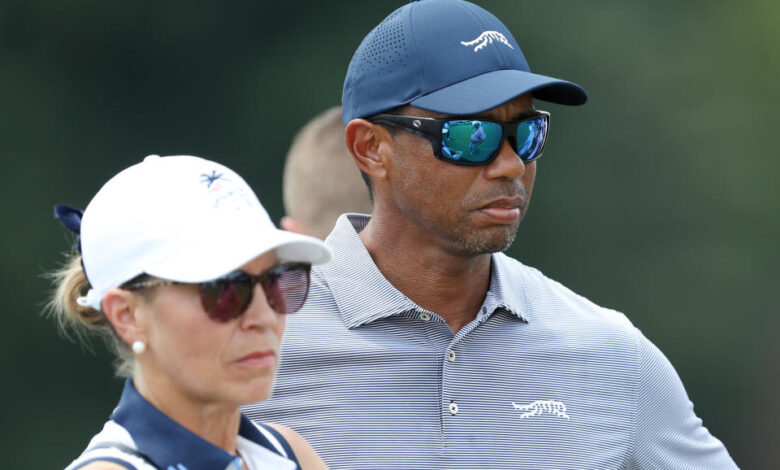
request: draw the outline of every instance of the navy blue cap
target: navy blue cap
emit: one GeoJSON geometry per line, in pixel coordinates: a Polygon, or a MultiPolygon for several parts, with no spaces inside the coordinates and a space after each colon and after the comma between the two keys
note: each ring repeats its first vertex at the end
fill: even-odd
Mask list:
{"type": "Polygon", "coordinates": [[[571,82],[532,73],[519,45],[503,23],[483,8],[462,0],[421,0],[412,2],[394,11],[366,36],[356,51],[349,65],[344,85],[342,101],[344,124],[355,118],[365,118],[407,104],[444,114],[463,115],[478,113],[494,108],[523,94],[531,93],[537,99],[565,105],[581,105],[587,101],[587,94],[583,88],[571,82]]]}

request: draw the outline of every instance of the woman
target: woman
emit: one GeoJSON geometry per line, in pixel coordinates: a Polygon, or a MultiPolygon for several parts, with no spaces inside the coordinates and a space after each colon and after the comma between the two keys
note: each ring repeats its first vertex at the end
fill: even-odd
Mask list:
{"type": "Polygon", "coordinates": [[[310,265],[328,261],[330,253],[320,240],[276,229],[254,193],[238,174],[217,163],[191,156],[150,157],[116,175],[97,193],[84,212],[58,205],[54,215],[79,235],[78,253],[57,276],[58,286],[51,307],[62,324],[85,327],[104,334],[118,355],[118,374],[128,377],[119,404],[108,422],[67,470],[139,469],[196,470],[318,469],[326,467],[309,445],[292,430],[277,425],[256,425],[240,414],[239,406],[267,399],[272,391],[286,315],[298,310],[308,294],[310,265]]]}

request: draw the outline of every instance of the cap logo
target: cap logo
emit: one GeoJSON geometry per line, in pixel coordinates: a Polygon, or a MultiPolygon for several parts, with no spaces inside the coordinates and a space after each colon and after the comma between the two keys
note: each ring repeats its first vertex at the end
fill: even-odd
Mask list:
{"type": "Polygon", "coordinates": [[[474,48],[474,53],[485,47],[489,44],[494,42],[494,40],[504,44],[513,50],[512,46],[503,34],[497,31],[483,31],[476,39],[466,42],[461,40],[461,44],[468,47],[476,45],[474,48]]]}
{"type": "Polygon", "coordinates": [[[219,174],[214,170],[212,170],[211,174],[201,174],[201,183],[205,183],[207,184],[207,188],[211,188],[211,185],[216,181],[222,178],[223,174],[219,173],[219,174]]]}
{"type": "Polygon", "coordinates": [[[215,169],[209,173],[204,173],[200,174],[200,183],[206,184],[208,197],[212,200],[214,209],[228,207],[236,210],[240,210],[244,207],[253,207],[257,205],[257,201],[250,189],[240,181],[236,181],[224,175],[226,173],[218,173],[215,169]]]}

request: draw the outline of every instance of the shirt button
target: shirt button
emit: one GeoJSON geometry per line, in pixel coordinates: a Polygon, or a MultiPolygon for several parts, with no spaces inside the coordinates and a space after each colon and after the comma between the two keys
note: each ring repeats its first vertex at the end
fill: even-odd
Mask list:
{"type": "Polygon", "coordinates": [[[454,362],[456,357],[456,354],[454,350],[452,349],[450,349],[448,353],[448,358],[447,358],[449,362],[454,362]]]}
{"type": "Polygon", "coordinates": [[[453,416],[457,415],[458,411],[458,406],[455,402],[451,402],[449,406],[449,410],[452,416],[453,414],[453,416]]]}
{"type": "Polygon", "coordinates": [[[420,312],[419,318],[424,321],[430,321],[432,317],[430,316],[432,315],[426,312],[422,312],[421,314],[420,312]]]}

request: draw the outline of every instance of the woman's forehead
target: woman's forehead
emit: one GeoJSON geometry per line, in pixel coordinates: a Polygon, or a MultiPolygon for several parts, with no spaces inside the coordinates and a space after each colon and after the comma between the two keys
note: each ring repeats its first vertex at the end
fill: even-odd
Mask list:
{"type": "Polygon", "coordinates": [[[280,261],[275,251],[270,251],[260,255],[241,266],[239,270],[252,274],[259,274],[262,272],[279,264],[280,261]]]}

